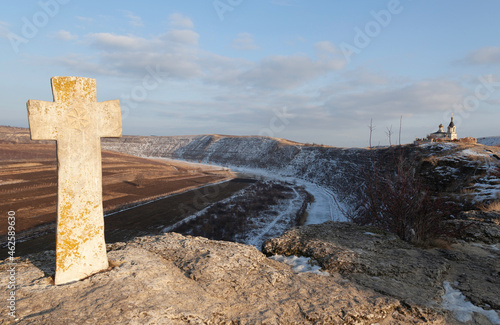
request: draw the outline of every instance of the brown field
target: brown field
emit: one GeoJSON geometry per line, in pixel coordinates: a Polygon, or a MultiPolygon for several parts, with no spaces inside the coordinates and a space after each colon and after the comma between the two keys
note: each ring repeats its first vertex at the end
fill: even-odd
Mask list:
{"type": "MultiPolygon", "coordinates": [[[[56,153],[55,144],[12,144],[0,142],[0,226],[0,235],[4,240],[7,230],[7,221],[8,211],[14,211],[16,218],[16,233],[56,221],[57,190],[56,153]]],[[[105,212],[109,212],[134,203],[145,201],[199,187],[205,184],[218,182],[235,177],[232,173],[217,167],[196,165],[180,162],[145,159],[115,152],[103,151],[103,203],[105,212]]]]}

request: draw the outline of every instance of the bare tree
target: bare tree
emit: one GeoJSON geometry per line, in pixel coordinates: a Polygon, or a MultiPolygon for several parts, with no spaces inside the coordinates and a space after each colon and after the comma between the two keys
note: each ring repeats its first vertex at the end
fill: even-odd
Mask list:
{"type": "Polygon", "coordinates": [[[400,116],[400,120],[399,135],[399,146],[401,146],[401,140],[402,124],[402,115],[400,116]]]}
{"type": "Polygon", "coordinates": [[[370,121],[370,125],[368,127],[370,131],[369,140],[369,148],[372,148],[372,135],[375,128],[373,125],[373,120],[371,117],[370,121]]]}
{"type": "Polygon", "coordinates": [[[388,137],[389,141],[389,145],[392,146],[392,142],[391,137],[393,133],[392,128],[392,124],[389,129],[389,127],[386,127],[386,134],[388,137]]]}

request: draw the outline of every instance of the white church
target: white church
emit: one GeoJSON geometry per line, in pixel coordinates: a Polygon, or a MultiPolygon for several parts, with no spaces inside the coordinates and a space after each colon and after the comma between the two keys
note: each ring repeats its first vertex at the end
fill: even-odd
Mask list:
{"type": "Polygon", "coordinates": [[[439,126],[439,130],[427,136],[427,139],[431,141],[450,141],[457,140],[458,138],[456,130],[456,127],[453,121],[453,117],[452,115],[451,120],[451,121],[448,126],[447,131],[445,133],[444,128],[442,122],[439,126]]]}

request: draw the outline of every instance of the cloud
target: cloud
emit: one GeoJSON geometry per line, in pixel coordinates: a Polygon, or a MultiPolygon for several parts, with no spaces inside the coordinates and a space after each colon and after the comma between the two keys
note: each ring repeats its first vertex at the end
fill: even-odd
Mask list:
{"type": "Polygon", "coordinates": [[[453,81],[441,80],[432,80],[415,82],[404,86],[393,85],[374,90],[366,90],[347,94],[343,93],[331,96],[329,100],[325,102],[325,107],[334,114],[340,114],[344,116],[350,116],[354,118],[376,116],[380,118],[391,118],[403,115],[408,116],[419,114],[424,114],[439,111],[447,111],[452,109],[453,104],[460,103],[466,91],[461,85],[453,81]]]}
{"type": "Polygon", "coordinates": [[[194,28],[194,24],[191,19],[179,13],[173,13],[168,17],[169,25],[173,28],[193,29],[194,28]]]}
{"type": "Polygon", "coordinates": [[[8,28],[9,24],[6,22],[0,21],[0,37],[5,37],[5,39],[10,32],[10,30],[8,28]]]}
{"type": "Polygon", "coordinates": [[[320,52],[334,54],[339,52],[334,45],[334,44],[328,41],[322,41],[315,44],[315,46],[316,50],[320,52]]]}
{"type": "MultiPolygon", "coordinates": [[[[144,77],[149,69],[156,69],[160,71],[165,80],[192,81],[207,86],[234,93],[243,92],[258,96],[285,90],[293,90],[319,78],[342,69],[346,63],[342,54],[333,43],[325,41],[316,43],[314,47],[316,55],[310,56],[304,54],[278,55],[265,57],[258,61],[251,61],[243,58],[223,56],[199,48],[199,34],[191,29],[194,25],[191,20],[181,14],[176,13],[169,16],[170,29],[161,34],[145,37],[132,34],[120,34],[103,32],[87,34],[81,44],[85,44],[93,52],[85,58],[85,64],[79,64],[80,56],[73,54],[68,54],[53,60],[73,70],[111,76],[127,77],[140,79],[144,77]]],[[[234,47],[243,50],[257,49],[252,35],[248,33],[240,33],[234,42],[234,47]]],[[[73,34],[61,30],[58,34],[60,39],[74,39],[73,34]]]]}
{"type": "Polygon", "coordinates": [[[344,58],[334,45],[328,42],[321,42],[316,44],[317,58],[314,59],[304,55],[275,56],[267,57],[262,60],[251,69],[245,72],[240,76],[240,80],[252,87],[268,88],[275,89],[291,89],[302,85],[307,82],[334,71],[342,69],[346,63],[344,58]]]}
{"type": "Polygon", "coordinates": [[[334,44],[328,41],[323,41],[315,44],[316,54],[318,59],[318,63],[326,70],[338,70],[344,68],[347,63],[341,51],[336,48],[334,44]]]}
{"type": "Polygon", "coordinates": [[[91,58],[86,58],[86,64],[79,65],[75,55],[67,55],[56,60],[57,62],[76,70],[113,76],[125,76],[139,78],[143,78],[148,69],[158,69],[165,78],[170,78],[187,80],[200,75],[201,71],[198,61],[199,50],[197,46],[199,36],[196,32],[189,30],[172,30],[151,38],[145,38],[132,35],[120,35],[109,33],[100,33],[88,34],[85,38],[85,43],[96,50],[91,58]]]}
{"type": "MultiPolygon", "coordinates": [[[[346,62],[334,45],[328,42],[321,42],[315,45],[317,57],[310,57],[302,54],[288,55],[281,55],[266,57],[256,63],[245,59],[227,57],[201,50],[198,45],[200,35],[191,29],[172,29],[162,34],[147,38],[134,35],[124,35],[108,33],[97,33],[85,35],[85,43],[97,50],[89,64],[80,66],[72,59],[65,60],[61,59],[59,62],[78,70],[89,68],[95,69],[94,65],[104,67],[98,71],[105,74],[115,76],[126,76],[142,78],[149,67],[158,67],[166,77],[181,80],[189,80],[196,77],[200,83],[230,89],[247,91],[252,88],[254,92],[261,90],[269,91],[293,89],[319,77],[343,68],[346,62]]],[[[239,39],[251,39],[251,34],[240,34],[239,39]]],[[[248,47],[250,43],[240,42],[239,45],[248,47]]]]}
{"type": "Polygon", "coordinates": [[[241,33],[239,34],[238,34],[237,38],[233,40],[232,45],[233,48],[237,50],[246,51],[256,50],[259,48],[254,42],[253,36],[249,33],[241,33]]]}
{"type": "Polygon", "coordinates": [[[138,27],[142,27],[143,25],[142,18],[129,11],[124,11],[124,16],[129,19],[129,23],[131,26],[138,27]]]}
{"type": "Polygon", "coordinates": [[[92,45],[99,49],[108,51],[123,50],[131,51],[138,50],[142,49],[148,46],[150,42],[146,39],[134,36],[119,35],[108,33],[97,33],[88,35],[92,45]]]}
{"type": "Polygon", "coordinates": [[[160,38],[165,40],[169,42],[186,45],[197,45],[198,43],[199,38],[199,34],[193,31],[189,30],[171,30],[161,36],[160,38]]]}
{"type": "Polygon", "coordinates": [[[70,67],[75,68],[73,69],[83,71],[87,74],[94,75],[110,75],[119,76],[118,74],[110,72],[110,70],[106,67],[98,63],[93,62],[93,58],[88,56],[84,56],[79,54],[69,54],[65,56],[57,58],[51,61],[55,61],[59,64],[70,67]]]}
{"type": "Polygon", "coordinates": [[[484,47],[469,54],[462,62],[469,64],[477,65],[486,64],[500,64],[500,47],[496,46],[492,46],[488,47],[484,47]]]}
{"type": "Polygon", "coordinates": [[[81,21],[85,22],[89,22],[89,23],[94,21],[94,19],[89,17],[77,16],[75,18],[81,21]]]}
{"type": "Polygon", "coordinates": [[[279,89],[287,89],[299,86],[306,81],[310,80],[318,76],[324,72],[321,66],[305,55],[294,55],[292,56],[274,56],[265,58],[252,69],[243,73],[240,77],[244,82],[253,87],[279,89]]]}
{"type": "Polygon", "coordinates": [[[71,34],[71,32],[64,30],[59,30],[54,36],[56,39],[64,41],[69,41],[74,40],[78,38],[78,36],[71,34]]]}

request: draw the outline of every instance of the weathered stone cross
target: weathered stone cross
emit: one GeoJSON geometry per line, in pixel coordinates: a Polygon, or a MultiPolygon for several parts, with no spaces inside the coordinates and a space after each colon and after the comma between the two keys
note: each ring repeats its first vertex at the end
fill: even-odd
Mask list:
{"type": "Polygon", "coordinates": [[[107,268],[108,264],[104,236],[104,224],[102,200],[102,179],[100,137],[120,137],[122,132],[120,105],[118,100],[107,101],[98,103],[96,99],[96,80],[76,77],[54,77],[51,79],[54,102],[28,100],[27,105],[32,140],[57,140],[58,184],[57,226],[56,243],[56,265],[55,284],[62,284],[81,279],[107,268]]]}

